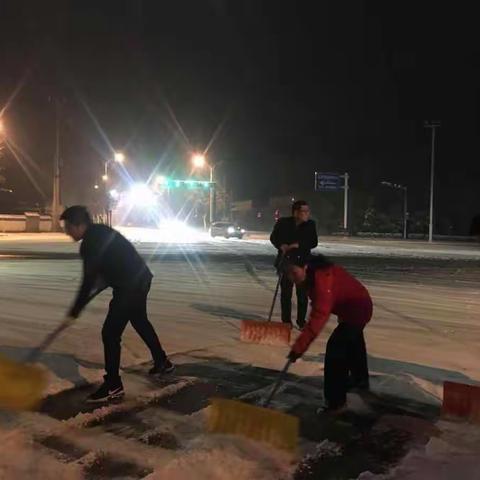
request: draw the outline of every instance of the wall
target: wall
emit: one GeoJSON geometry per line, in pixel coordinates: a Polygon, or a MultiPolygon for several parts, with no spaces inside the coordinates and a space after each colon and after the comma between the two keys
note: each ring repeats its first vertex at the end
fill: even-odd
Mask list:
{"type": "Polygon", "coordinates": [[[41,215],[34,212],[27,212],[22,215],[0,214],[0,232],[29,232],[33,233],[40,232],[50,232],[52,227],[51,217],[46,215],[41,215]]]}

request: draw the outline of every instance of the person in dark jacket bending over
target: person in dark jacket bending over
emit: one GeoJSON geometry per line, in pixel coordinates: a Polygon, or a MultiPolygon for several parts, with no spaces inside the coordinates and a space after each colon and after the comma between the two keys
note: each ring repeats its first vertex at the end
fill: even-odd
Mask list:
{"type": "Polygon", "coordinates": [[[69,312],[70,317],[77,318],[91,299],[107,287],[113,288],[113,296],[102,330],[106,373],[103,383],[99,389],[88,397],[87,402],[102,402],[124,396],[124,391],[119,372],[122,334],[129,321],[150,350],[154,363],[149,374],[162,374],[171,372],[174,368],[162,347],[155,331],[147,316],[147,297],[153,276],[144,261],[129,241],[118,232],[105,225],[93,224],[89,213],[84,206],[72,206],[64,211],[60,219],[64,221],[65,232],[75,241],[81,241],[80,252],[83,262],[83,279],[74,303],[69,312]]]}
{"type": "MultiPolygon", "coordinates": [[[[307,203],[301,199],[292,204],[292,216],[280,218],[276,223],[270,238],[271,243],[278,249],[278,255],[274,266],[279,267],[283,256],[293,249],[297,249],[304,255],[308,255],[312,249],[318,245],[318,236],[316,230],[315,222],[310,219],[310,209],[307,203]]],[[[293,288],[293,282],[284,274],[281,279],[281,311],[282,321],[291,324],[291,303],[293,288]]],[[[304,327],[308,304],[308,298],[306,288],[301,284],[296,286],[297,302],[297,324],[300,329],[304,327]]]]}
{"type": "Polygon", "coordinates": [[[324,393],[327,411],[338,412],[343,410],[346,405],[346,394],[348,389],[369,390],[369,377],[366,348],[363,332],[365,326],[371,319],[373,308],[372,301],[368,291],[361,283],[343,268],[330,262],[326,257],[319,255],[308,259],[299,251],[290,251],[287,255],[285,268],[287,276],[298,285],[306,285],[311,302],[312,308],[308,323],[293,345],[288,357],[294,362],[303,355],[322,330],[332,313],[338,317],[338,325],[331,334],[326,347],[324,371],[324,393]]]}

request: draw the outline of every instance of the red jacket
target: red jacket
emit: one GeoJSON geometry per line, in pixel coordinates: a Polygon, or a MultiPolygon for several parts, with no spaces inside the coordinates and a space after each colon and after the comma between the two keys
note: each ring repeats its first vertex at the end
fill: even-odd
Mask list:
{"type": "Polygon", "coordinates": [[[313,281],[308,294],[311,300],[311,310],[308,322],[291,349],[296,353],[303,354],[309,347],[322,330],[332,313],[337,316],[339,322],[345,322],[363,328],[370,320],[372,313],[372,301],[368,291],[360,282],[340,266],[332,265],[326,268],[320,268],[313,271],[313,281]]]}

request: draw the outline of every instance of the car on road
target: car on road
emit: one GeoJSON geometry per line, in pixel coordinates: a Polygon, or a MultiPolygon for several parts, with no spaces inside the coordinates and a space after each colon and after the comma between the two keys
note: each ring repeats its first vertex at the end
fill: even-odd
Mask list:
{"type": "Polygon", "coordinates": [[[222,236],[226,238],[235,238],[242,239],[245,233],[245,230],[237,225],[231,222],[215,222],[211,224],[210,230],[210,234],[213,239],[217,236],[222,236]]]}

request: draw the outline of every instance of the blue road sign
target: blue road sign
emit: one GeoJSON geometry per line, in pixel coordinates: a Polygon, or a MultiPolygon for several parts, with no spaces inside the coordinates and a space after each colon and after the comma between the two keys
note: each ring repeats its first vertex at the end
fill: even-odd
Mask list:
{"type": "Polygon", "coordinates": [[[315,172],[315,191],[338,191],[344,189],[344,179],[343,175],[332,173],[325,173],[315,172]]]}

